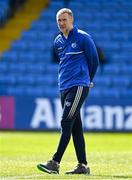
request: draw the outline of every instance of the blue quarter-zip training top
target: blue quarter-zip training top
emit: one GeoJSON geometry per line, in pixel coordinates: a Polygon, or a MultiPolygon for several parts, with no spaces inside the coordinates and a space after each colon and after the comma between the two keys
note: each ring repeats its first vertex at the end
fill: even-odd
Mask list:
{"type": "Polygon", "coordinates": [[[60,62],[59,63],[59,68],[58,83],[60,91],[63,90],[70,88],[74,86],[89,86],[90,82],[92,82],[93,79],[97,69],[97,67],[99,63],[97,51],[94,43],[90,35],[87,33],[81,30],[76,27],[74,27],[70,32],[67,38],[67,40],[61,32],[55,39],[54,43],[55,51],[57,55],[60,62]]]}

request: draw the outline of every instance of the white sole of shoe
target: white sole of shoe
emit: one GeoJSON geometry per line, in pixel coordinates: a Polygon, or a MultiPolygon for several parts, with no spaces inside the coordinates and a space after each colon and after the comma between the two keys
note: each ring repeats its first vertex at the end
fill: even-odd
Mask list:
{"type": "Polygon", "coordinates": [[[48,169],[43,166],[39,165],[37,165],[37,168],[42,171],[50,174],[58,174],[58,172],[56,171],[52,171],[48,169]]]}

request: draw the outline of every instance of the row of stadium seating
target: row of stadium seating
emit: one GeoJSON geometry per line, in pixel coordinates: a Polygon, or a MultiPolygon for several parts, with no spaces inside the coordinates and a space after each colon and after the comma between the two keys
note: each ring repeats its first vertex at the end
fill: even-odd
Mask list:
{"type": "MultiPolygon", "coordinates": [[[[88,0],[76,1],[69,1],[69,6],[73,11],[75,15],[75,24],[82,29],[83,29],[90,33],[95,41],[97,46],[101,47],[105,54],[106,58],[106,62],[98,71],[95,81],[95,86],[89,95],[92,97],[113,97],[118,98],[132,96],[132,82],[131,78],[132,74],[132,46],[131,42],[132,38],[132,27],[130,7],[132,7],[131,1],[126,0],[113,0],[109,1],[105,0],[94,0],[86,1],[88,0]]],[[[52,0],[46,10],[43,10],[37,20],[32,22],[30,28],[22,33],[20,39],[13,42],[9,51],[3,53],[1,57],[2,61],[0,63],[0,94],[15,95],[28,95],[45,96],[43,95],[53,96],[58,95],[57,84],[57,79],[58,65],[52,62],[53,58],[52,54],[53,40],[58,31],[55,20],[55,15],[58,9],[63,8],[63,1],[56,0],[52,0]]]]}
{"type": "MultiPolygon", "coordinates": [[[[8,74],[5,76],[0,73],[0,84],[7,85],[21,85],[21,84],[25,85],[38,86],[36,85],[51,86],[56,86],[56,84],[57,74],[50,73],[45,75],[37,74],[37,72],[29,74],[25,76],[24,75],[23,76],[24,72],[18,74],[13,71],[12,75],[8,74]]],[[[132,81],[132,80],[127,77],[130,77],[125,75],[117,76],[113,76],[109,75],[104,77],[99,76],[95,78],[97,88],[98,87],[102,87],[104,86],[108,88],[113,87],[123,87],[121,86],[127,87],[131,87],[132,81]]]]}
{"type": "MultiPolygon", "coordinates": [[[[44,64],[38,61],[37,64],[33,63],[25,62],[22,63],[17,61],[17,63],[15,62],[10,63],[12,64],[5,62],[7,61],[4,61],[0,63],[0,69],[1,73],[13,72],[26,73],[33,73],[31,72],[38,73],[53,73],[57,72],[58,68],[58,65],[54,64],[51,66],[50,64],[43,66],[44,64]]],[[[125,64],[115,64],[114,66],[111,64],[106,64],[103,68],[104,73],[105,75],[109,75],[113,74],[115,76],[119,76],[119,74],[130,76],[132,75],[132,66],[128,66],[128,65],[124,63],[125,64]]],[[[102,74],[101,75],[102,77],[102,74]]]]}
{"type": "MultiPolygon", "coordinates": [[[[55,86],[54,86],[51,88],[48,87],[50,86],[42,86],[42,85],[35,87],[37,86],[33,86],[27,85],[29,86],[24,85],[18,86],[17,85],[13,86],[7,86],[5,85],[0,87],[0,93],[1,95],[5,95],[6,94],[8,96],[12,95],[13,96],[33,96],[42,97],[46,96],[51,97],[55,97],[59,95],[58,92],[58,88],[55,86]]],[[[119,87],[115,87],[110,89],[106,88],[99,88],[95,87],[91,92],[90,91],[89,98],[115,98],[112,100],[116,100],[116,98],[120,98],[127,99],[132,97],[132,91],[131,89],[127,89],[123,87],[124,88],[119,87]]]]}

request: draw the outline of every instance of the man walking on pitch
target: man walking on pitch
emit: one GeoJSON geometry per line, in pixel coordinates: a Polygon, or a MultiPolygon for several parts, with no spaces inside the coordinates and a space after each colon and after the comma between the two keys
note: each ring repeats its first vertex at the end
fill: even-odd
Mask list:
{"type": "Polygon", "coordinates": [[[54,173],[59,174],[59,168],[62,157],[64,153],[72,135],[75,149],[78,162],[78,165],[71,171],[65,173],[68,174],[90,174],[90,169],[87,165],[85,146],[85,142],[84,138],[81,118],[80,114],[80,110],[82,105],[88,94],[89,90],[93,85],[92,81],[96,72],[98,64],[98,57],[95,45],[90,35],[74,26],[73,25],[73,14],[71,10],[66,8],[58,10],[56,17],[57,22],[60,33],[56,38],[54,42],[55,50],[59,60],[60,61],[59,66],[59,75],[58,79],[61,98],[61,102],[63,110],[61,122],[61,128],[62,130],[60,139],[56,153],[53,156],[51,160],[44,164],[42,162],[36,166],[42,171],[49,173],[54,173]]]}

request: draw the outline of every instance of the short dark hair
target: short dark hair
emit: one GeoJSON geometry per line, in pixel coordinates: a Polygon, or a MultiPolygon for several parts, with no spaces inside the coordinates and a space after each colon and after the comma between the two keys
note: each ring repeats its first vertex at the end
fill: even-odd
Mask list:
{"type": "Polygon", "coordinates": [[[62,14],[66,13],[72,17],[73,17],[73,13],[71,9],[65,8],[60,9],[57,13],[56,16],[56,17],[61,14],[62,14]]]}

